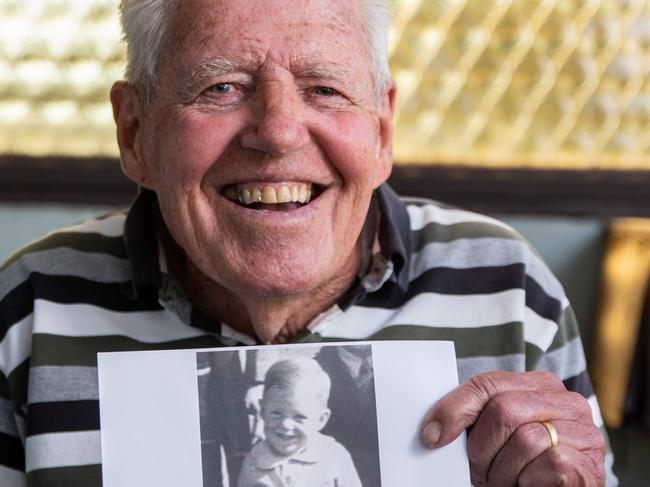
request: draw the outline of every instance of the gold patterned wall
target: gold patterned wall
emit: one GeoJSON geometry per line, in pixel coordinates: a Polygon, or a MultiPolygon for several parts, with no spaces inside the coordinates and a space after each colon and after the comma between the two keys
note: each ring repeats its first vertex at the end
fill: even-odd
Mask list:
{"type": "MultiPolygon", "coordinates": [[[[407,162],[504,166],[641,169],[650,170],[650,0],[394,0],[395,18],[390,50],[392,71],[399,87],[396,118],[395,151],[397,160],[407,162]]],[[[110,84],[122,76],[124,56],[117,16],[117,0],[0,0],[0,152],[36,155],[117,155],[112,118],[107,100],[110,84]]]]}
{"type": "Polygon", "coordinates": [[[117,154],[111,110],[108,101],[108,90],[113,81],[122,77],[124,49],[119,41],[121,35],[118,21],[116,0],[0,0],[0,153],[15,153],[35,155],[98,155],[117,154]]]}

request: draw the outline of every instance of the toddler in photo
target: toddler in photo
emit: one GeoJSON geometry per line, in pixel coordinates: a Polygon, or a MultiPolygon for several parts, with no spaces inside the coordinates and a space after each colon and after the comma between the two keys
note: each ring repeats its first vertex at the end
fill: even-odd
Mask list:
{"type": "Polygon", "coordinates": [[[261,403],[261,414],[264,424],[264,439],[253,446],[244,461],[237,487],[360,487],[361,483],[349,452],[333,438],[320,433],[330,417],[328,406],[331,382],[329,377],[315,360],[303,358],[280,360],[270,367],[265,376],[263,397],[261,403]]]}

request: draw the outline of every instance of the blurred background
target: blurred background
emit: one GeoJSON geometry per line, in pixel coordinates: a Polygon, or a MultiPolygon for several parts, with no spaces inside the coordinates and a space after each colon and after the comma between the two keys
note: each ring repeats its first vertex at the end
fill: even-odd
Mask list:
{"type": "MultiPolygon", "coordinates": [[[[434,198],[505,219],[531,240],[564,284],[581,323],[592,374],[616,455],[616,470],[624,486],[648,485],[650,450],[650,310],[648,292],[650,266],[650,0],[393,0],[395,19],[390,45],[391,67],[399,88],[394,142],[396,166],[390,182],[400,193],[434,198]]],[[[117,0],[0,0],[0,229],[0,260],[9,256],[14,249],[52,229],[129,204],[136,190],[120,173],[108,91],[113,81],[122,78],[125,54],[117,14],[117,0]]]]}

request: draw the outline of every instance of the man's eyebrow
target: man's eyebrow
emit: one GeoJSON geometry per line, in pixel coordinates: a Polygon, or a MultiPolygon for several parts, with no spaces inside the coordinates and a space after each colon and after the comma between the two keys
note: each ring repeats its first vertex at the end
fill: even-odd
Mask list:
{"type": "Polygon", "coordinates": [[[350,78],[350,71],[346,68],[339,65],[315,63],[313,64],[307,64],[299,67],[294,70],[294,74],[299,77],[310,78],[330,79],[344,81],[350,78]]]}
{"type": "Polygon", "coordinates": [[[309,79],[317,81],[333,82],[335,87],[343,88],[349,95],[356,94],[357,97],[361,94],[357,93],[359,89],[358,85],[352,82],[353,78],[351,71],[347,66],[338,64],[328,63],[306,63],[291,69],[297,78],[309,79]]]}
{"type": "Polygon", "coordinates": [[[296,69],[296,74],[306,78],[339,78],[346,79],[349,75],[349,70],[341,66],[334,64],[307,64],[296,69]]]}
{"type": "Polygon", "coordinates": [[[191,96],[194,92],[196,88],[201,86],[205,80],[222,75],[237,72],[249,72],[251,67],[244,63],[236,62],[224,57],[216,57],[204,61],[194,66],[190,72],[181,82],[177,93],[183,98],[186,96],[191,96]]]}

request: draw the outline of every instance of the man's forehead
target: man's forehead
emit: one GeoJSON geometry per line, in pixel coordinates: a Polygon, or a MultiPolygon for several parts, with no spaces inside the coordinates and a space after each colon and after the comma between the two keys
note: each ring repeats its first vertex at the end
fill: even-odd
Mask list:
{"type": "Polygon", "coordinates": [[[187,37],[191,34],[226,29],[239,31],[242,38],[247,36],[246,31],[254,32],[256,27],[263,24],[270,25],[274,23],[290,23],[303,27],[312,25],[329,30],[350,34],[358,31],[360,25],[358,21],[358,1],[350,0],[274,0],[177,0],[176,5],[170,9],[168,19],[175,34],[187,37]]]}
{"type": "Polygon", "coordinates": [[[255,74],[266,65],[279,65],[300,77],[309,77],[321,79],[349,79],[366,47],[361,27],[349,5],[356,6],[356,2],[348,0],[314,0],[307,2],[288,2],[276,0],[264,0],[264,8],[255,10],[250,4],[259,0],[191,0],[187,2],[180,2],[175,9],[167,42],[167,51],[175,58],[174,65],[177,72],[183,73],[184,85],[191,85],[196,81],[225,73],[241,72],[255,74]]]}

